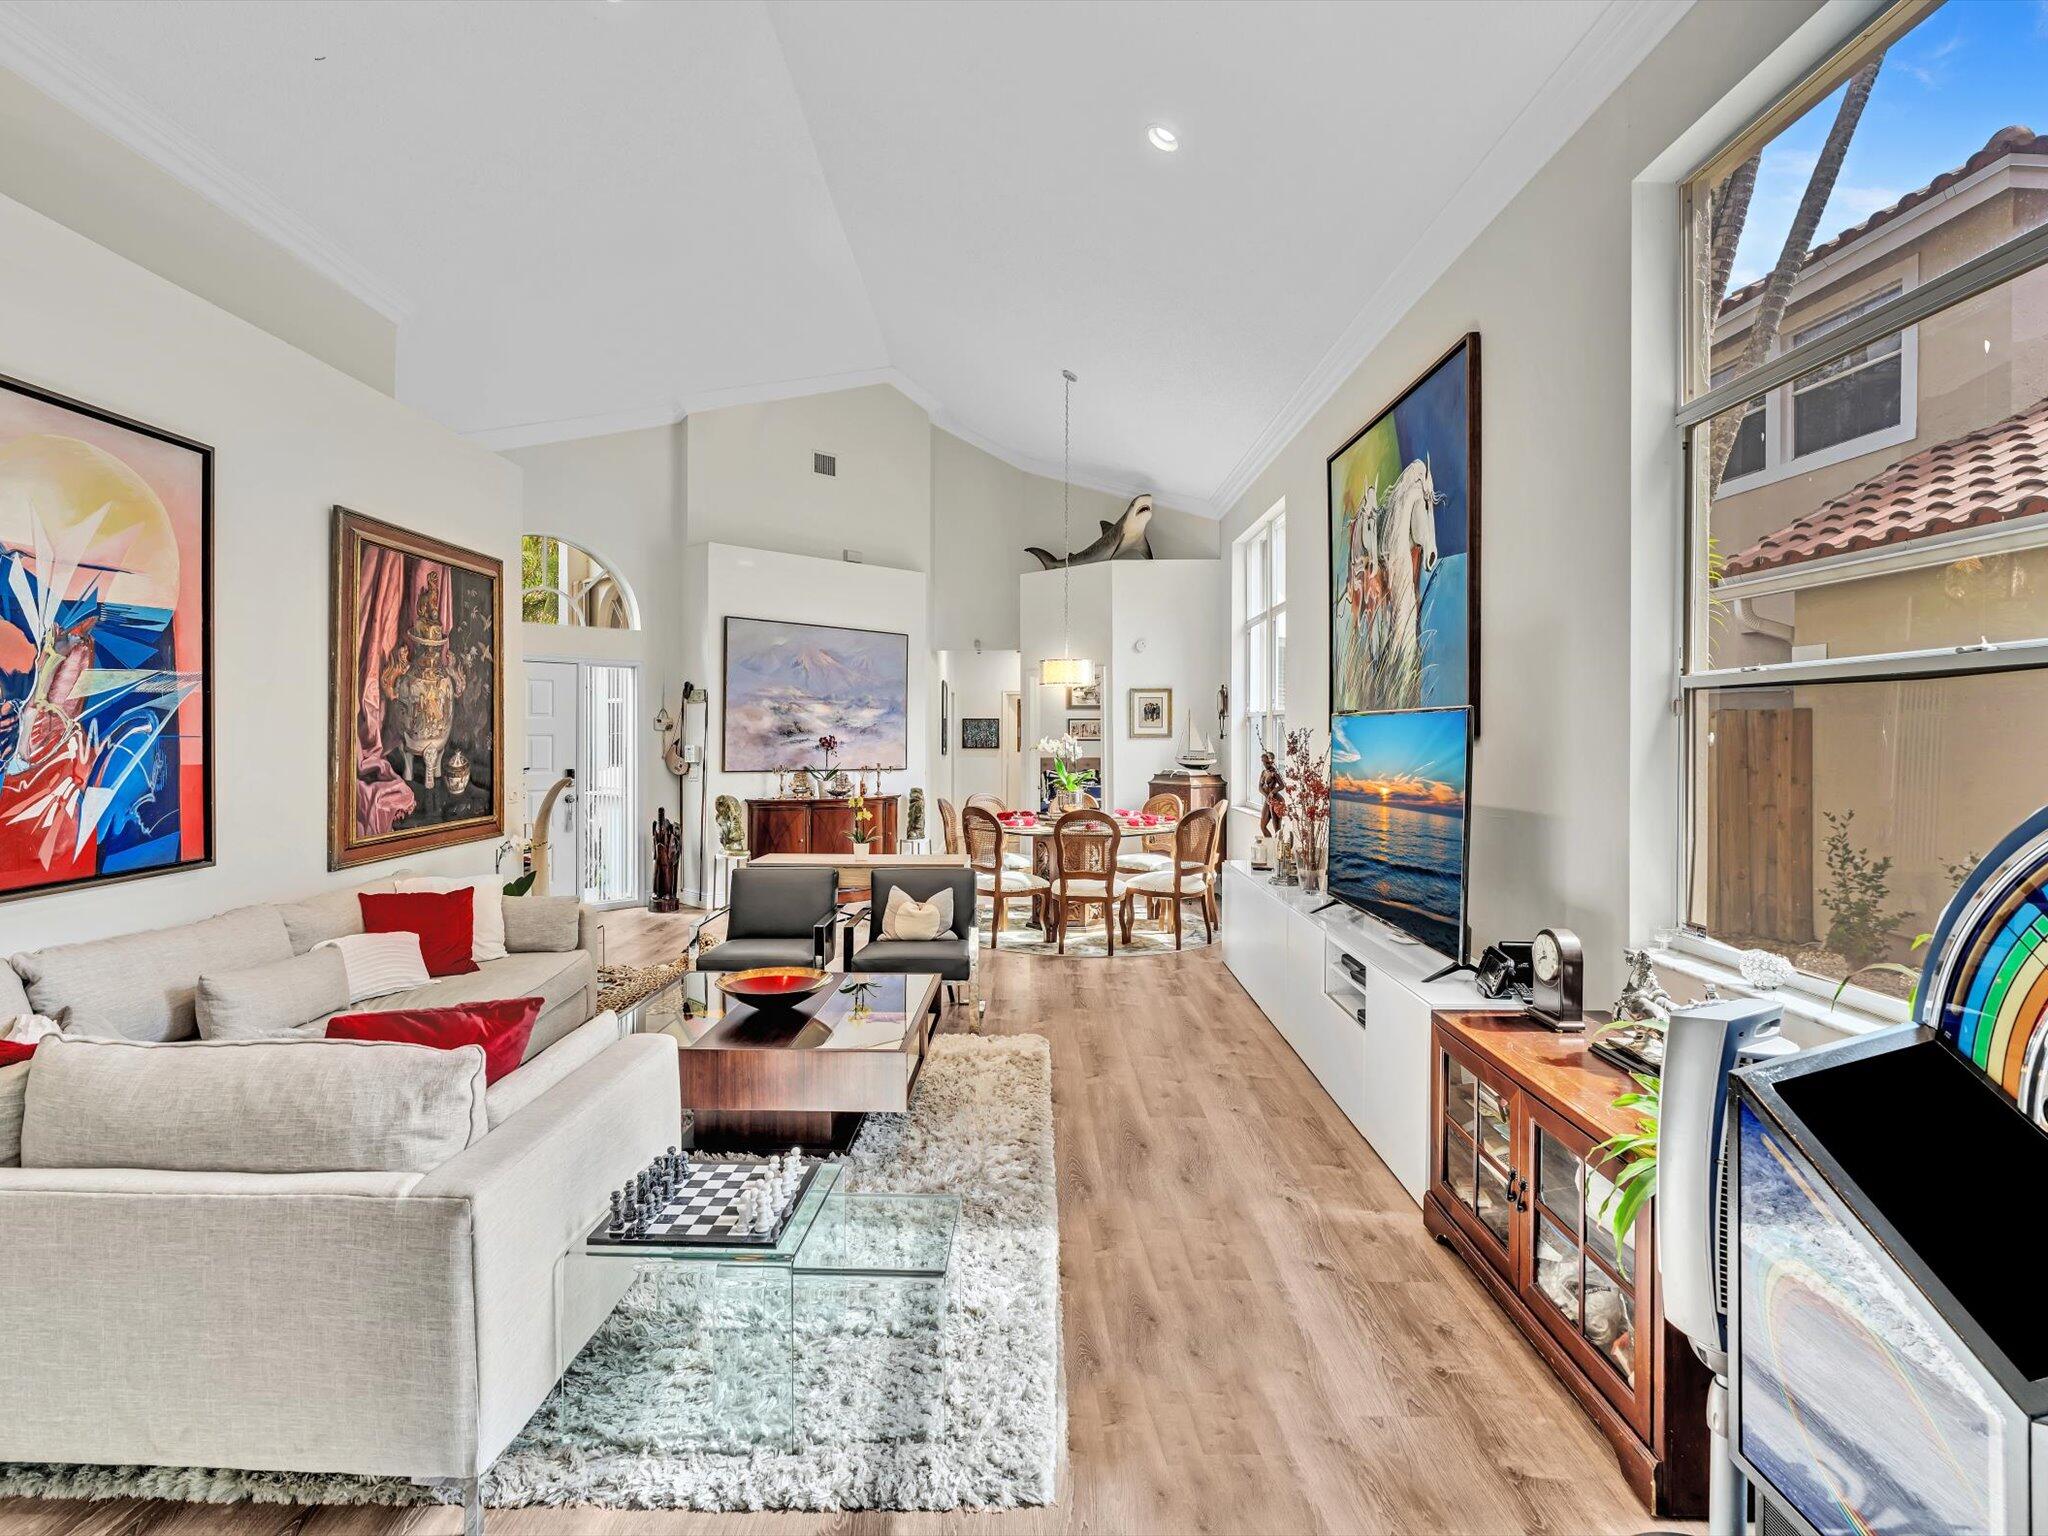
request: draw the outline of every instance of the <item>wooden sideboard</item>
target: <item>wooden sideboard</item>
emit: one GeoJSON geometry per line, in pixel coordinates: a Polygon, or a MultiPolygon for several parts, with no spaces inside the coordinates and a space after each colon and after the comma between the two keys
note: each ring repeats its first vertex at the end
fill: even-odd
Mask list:
{"type": "MultiPolygon", "coordinates": [[[[753,857],[781,853],[852,853],[852,803],[843,797],[825,798],[772,798],[747,800],[747,848],[753,857]]],[[[898,849],[900,796],[867,796],[866,803],[877,819],[871,838],[876,852],[894,854],[898,849]]]]}
{"type": "Polygon", "coordinates": [[[1655,1259],[1655,1201],[1645,1206],[1625,1245],[1618,1244],[1600,1211],[1615,1167],[1591,1155],[1594,1145],[1637,1124],[1633,1115],[1610,1102],[1632,1086],[1623,1073],[1589,1053],[1587,1036],[1551,1032],[1517,1012],[1437,1012],[1432,1016],[1431,1175],[1423,1209],[1427,1228],[1459,1254],[1609,1440],[1628,1482],[1656,1516],[1702,1516],[1706,1508],[1708,1374],[1682,1336],[1663,1320],[1655,1259]]]}

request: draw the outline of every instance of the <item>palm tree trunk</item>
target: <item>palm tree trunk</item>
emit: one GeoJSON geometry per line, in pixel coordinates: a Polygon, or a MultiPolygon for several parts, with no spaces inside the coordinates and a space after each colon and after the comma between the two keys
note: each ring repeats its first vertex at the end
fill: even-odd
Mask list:
{"type": "MultiPolygon", "coordinates": [[[[1769,274],[1737,368],[1739,373],[1753,369],[1766,358],[1781,326],[1793,288],[1837,180],[1848,149],[1885,57],[1881,52],[1866,62],[1848,81],[1839,109],[1811,174],[1777,262],[1769,274]]],[[[1718,493],[1741,418],[1731,411],[1725,424],[1717,420],[1711,436],[1710,486],[1718,493]]],[[[1721,237],[1729,232],[1720,226],[1717,209],[1714,256],[1719,260],[1721,237]]],[[[1740,223],[1727,241],[1730,260],[1740,223]]]]}

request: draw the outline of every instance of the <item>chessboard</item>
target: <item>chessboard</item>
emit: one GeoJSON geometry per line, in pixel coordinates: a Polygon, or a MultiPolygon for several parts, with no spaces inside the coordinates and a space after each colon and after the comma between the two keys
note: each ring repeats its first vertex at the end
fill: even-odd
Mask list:
{"type": "Polygon", "coordinates": [[[738,1161],[693,1162],[671,1150],[612,1196],[612,1209],[589,1234],[586,1247],[628,1249],[647,1247],[773,1248],[779,1240],[821,1165],[818,1159],[788,1157],[738,1161]],[[750,1225],[743,1210],[750,1185],[764,1189],[771,1218],[765,1225],[750,1225]],[[794,1175],[777,1182],[777,1173],[794,1175]]]}

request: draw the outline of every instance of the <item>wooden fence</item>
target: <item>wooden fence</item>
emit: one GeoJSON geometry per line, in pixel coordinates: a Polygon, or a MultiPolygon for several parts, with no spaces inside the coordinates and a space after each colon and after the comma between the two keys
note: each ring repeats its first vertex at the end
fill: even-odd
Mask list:
{"type": "Polygon", "coordinates": [[[1725,937],[1752,936],[1800,944],[1814,939],[1814,831],[1812,785],[1812,717],[1810,709],[1718,709],[1710,719],[1715,742],[1708,758],[1708,931],[1725,937]]]}

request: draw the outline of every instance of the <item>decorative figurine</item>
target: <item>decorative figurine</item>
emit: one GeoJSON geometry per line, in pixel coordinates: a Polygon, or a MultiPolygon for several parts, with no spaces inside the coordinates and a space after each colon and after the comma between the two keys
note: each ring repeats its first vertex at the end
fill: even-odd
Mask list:
{"type": "Polygon", "coordinates": [[[925,837],[926,804],[924,791],[920,786],[909,789],[907,799],[905,840],[922,841],[925,837]]]}
{"type": "Polygon", "coordinates": [[[1668,1022],[1674,1006],[1673,1000],[1657,978],[1649,949],[1624,949],[1624,960],[1628,969],[1622,990],[1612,1010],[1615,1023],[1654,1021],[1660,1023],[1668,1022]]]}
{"type": "Polygon", "coordinates": [[[1262,805],[1260,831],[1261,837],[1269,837],[1286,822],[1287,812],[1284,777],[1277,767],[1274,752],[1264,750],[1261,754],[1261,767],[1258,784],[1262,805]]]}
{"type": "Polygon", "coordinates": [[[743,855],[748,851],[741,822],[741,808],[736,797],[729,795],[718,795],[714,803],[714,812],[721,850],[730,855],[743,855]]]}
{"type": "Polygon", "coordinates": [[[471,763],[466,753],[459,746],[448,753],[444,762],[444,781],[450,796],[460,796],[467,793],[471,779],[471,763]]]}
{"type": "Polygon", "coordinates": [[[415,627],[388,657],[378,679],[385,697],[391,702],[399,724],[403,778],[412,779],[416,759],[423,769],[425,788],[434,789],[441,777],[443,756],[452,729],[454,703],[463,686],[463,677],[450,660],[448,635],[440,621],[438,592],[431,584],[421,590],[415,609],[415,627]]]}
{"type": "Polygon", "coordinates": [[[812,773],[806,769],[796,769],[791,777],[790,792],[793,797],[801,799],[813,798],[817,791],[812,773]]]}
{"type": "Polygon", "coordinates": [[[680,823],[669,817],[665,808],[658,807],[653,828],[653,862],[652,893],[648,909],[658,913],[673,913],[680,909],[678,884],[682,841],[680,823]]]}

